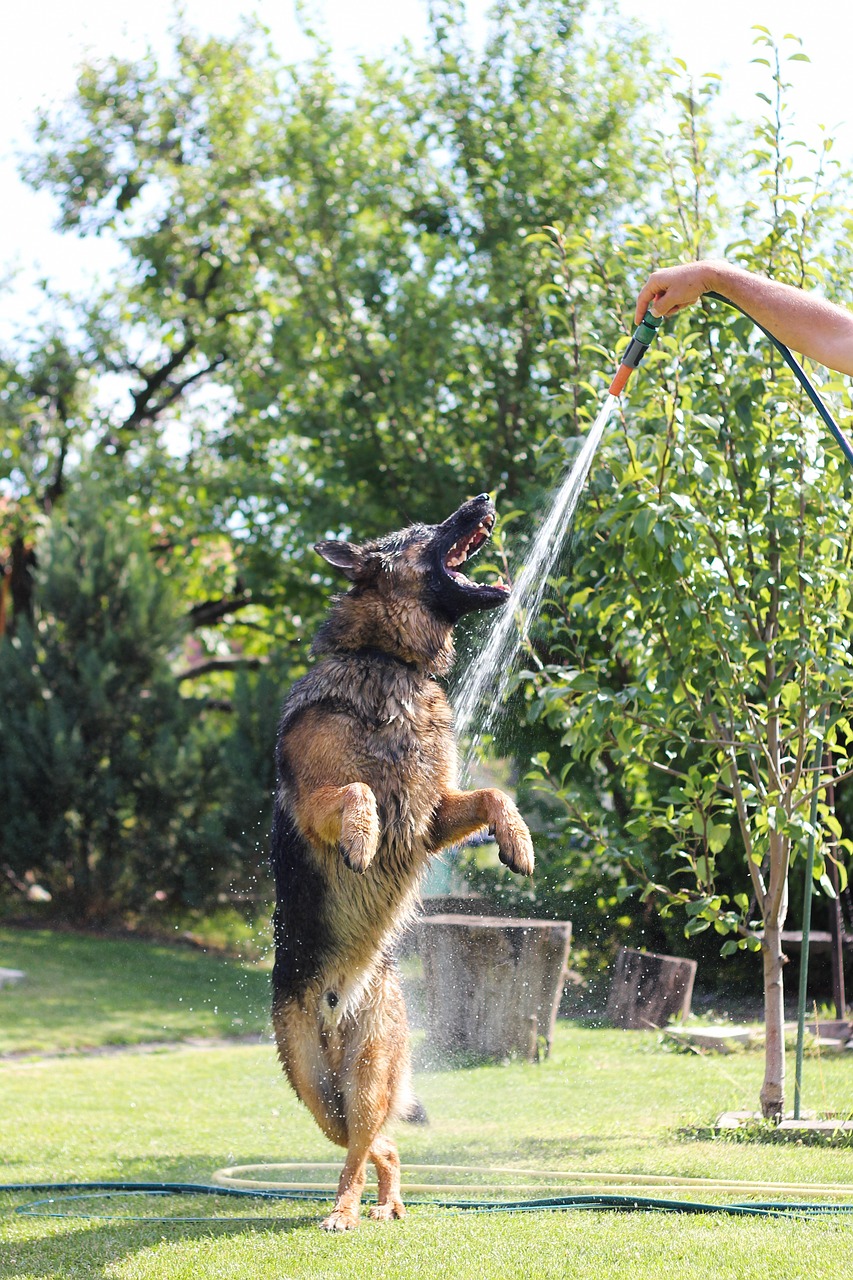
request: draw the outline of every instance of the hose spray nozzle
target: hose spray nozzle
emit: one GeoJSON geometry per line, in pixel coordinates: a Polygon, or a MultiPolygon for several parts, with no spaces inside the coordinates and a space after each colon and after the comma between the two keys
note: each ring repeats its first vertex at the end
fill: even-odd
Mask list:
{"type": "Polygon", "coordinates": [[[647,310],[643,319],[634,332],[631,340],[609,389],[609,394],[618,397],[624,388],[631,374],[641,361],[663,321],[663,317],[657,317],[652,314],[651,310],[647,310]]]}

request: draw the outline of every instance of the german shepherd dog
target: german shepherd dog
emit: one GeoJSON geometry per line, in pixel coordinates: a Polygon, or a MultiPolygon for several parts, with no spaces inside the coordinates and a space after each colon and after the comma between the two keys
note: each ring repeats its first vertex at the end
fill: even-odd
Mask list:
{"type": "Polygon", "coordinates": [[[447,674],[454,658],[452,627],[464,613],[504,604],[510,591],[503,583],[475,584],[460,569],[489,536],[496,514],[489,496],[482,493],[437,526],[416,525],[359,546],[344,541],[322,541],[314,549],[353,584],[334,603],[312,646],[317,664],[292,687],[283,707],[277,747],[278,779],[272,838],[272,863],[276,885],[273,1021],[279,1058],[292,1086],[328,1138],[348,1149],[334,1206],[322,1227],[341,1232],[357,1227],[368,1159],[376,1167],[379,1197],[369,1216],[380,1221],[404,1217],[396,1145],[380,1131],[390,1118],[416,1119],[419,1106],[412,1092],[406,1012],[391,950],[394,939],[415,909],[419,876],[433,854],[486,826],[493,832],[503,862],[522,876],[533,873],[534,857],[530,835],[513,801],[497,789],[459,790],[451,710],[438,678],[447,674]]]}

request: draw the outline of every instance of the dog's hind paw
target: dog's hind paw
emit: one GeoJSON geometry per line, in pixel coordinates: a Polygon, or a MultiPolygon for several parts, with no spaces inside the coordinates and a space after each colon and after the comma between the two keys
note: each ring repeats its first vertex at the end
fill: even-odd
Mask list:
{"type": "Polygon", "coordinates": [[[336,1208],[329,1216],[320,1223],[321,1230],[331,1233],[341,1233],[356,1229],[359,1223],[358,1213],[348,1208],[336,1208]]]}
{"type": "Polygon", "coordinates": [[[398,1199],[393,1199],[373,1206],[369,1212],[369,1217],[375,1221],[383,1221],[400,1220],[406,1217],[406,1209],[402,1202],[398,1199]]]}

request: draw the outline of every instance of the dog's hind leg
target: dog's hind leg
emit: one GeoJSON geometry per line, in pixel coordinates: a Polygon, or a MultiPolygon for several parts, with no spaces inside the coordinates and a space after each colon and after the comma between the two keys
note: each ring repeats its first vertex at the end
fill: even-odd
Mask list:
{"type": "Polygon", "coordinates": [[[370,1217],[383,1221],[406,1216],[400,1193],[400,1160],[394,1143],[380,1132],[387,1120],[402,1113],[410,1102],[410,1073],[406,1014],[396,972],[391,965],[383,964],[366,994],[365,1001],[346,1030],[346,1048],[339,1075],[345,1109],[349,1146],[333,1212],[322,1224],[327,1231],[345,1231],[357,1225],[368,1160],[374,1164],[378,1177],[378,1201],[370,1217]]]}
{"type": "Polygon", "coordinates": [[[343,1232],[358,1227],[361,1199],[366,1179],[366,1168],[370,1143],[365,1144],[364,1137],[360,1135],[352,1139],[339,1181],[337,1194],[333,1211],[321,1224],[323,1229],[330,1232],[343,1232]]]}
{"type": "Polygon", "coordinates": [[[345,1163],[340,1177],[334,1210],[321,1224],[325,1230],[339,1232],[353,1229],[358,1225],[361,1199],[364,1190],[368,1159],[375,1165],[378,1179],[377,1203],[370,1211],[371,1219],[384,1221],[403,1218],[406,1211],[401,1199],[400,1182],[401,1177],[399,1156],[395,1144],[377,1131],[387,1117],[387,1096],[386,1081],[376,1077],[367,1084],[361,1071],[359,1087],[363,1089],[354,1115],[348,1119],[350,1142],[345,1163]]]}
{"type": "Polygon", "coordinates": [[[287,1076],[298,1097],[310,1111],[324,1134],[338,1146],[349,1147],[349,1138],[345,1115],[345,1101],[337,1085],[323,1049],[322,1038],[316,1017],[303,1010],[296,1001],[288,1000],[273,1010],[273,1019],[278,1055],[287,1076]]]}
{"type": "Polygon", "coordinates": [[[369,1154],[377,1173],[378,1184],[377,1203],[370,1211],[370,1219],[384,1221],[406,1217],[406,1210],[401,1198],[401,1169],[399,1156],[395,1144],[383,1135],[379,1135],[374,1141],[369,1154]]]}

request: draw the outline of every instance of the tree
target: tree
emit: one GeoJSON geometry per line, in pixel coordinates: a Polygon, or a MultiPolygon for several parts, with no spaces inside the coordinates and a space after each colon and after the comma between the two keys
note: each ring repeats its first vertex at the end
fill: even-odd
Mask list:
{"type": "MultiPolygon", "coordinates": [[[[175,724],[177,760],[146,835],[163,876],[173,861],[177,830],[214,830],[211,807],[185,790],[201,752],[207,779],[216,778],[223,840],[213,861],[217,876],[264,801],[222,775],[263,732],[271,746],[269,675],[279,653],[282,680],[298,675],[329,587],[309,551],[314,540],[353,525],[365,537],[415,518],[440,519],[460,499],[489,485],[514,498],[539,487],[533,447],[546,430],[541,409],[558,385],[545,357],[550,332],[538,324],[539,290],[550,286],[551,266],[528,255],[522,236],[559,208],[604,238],[638,181],[626,164],[634,115],[646,98],[645,42],[616,20],[602,37],[592,34],[581,0],[506,0],[498,6],[484,54],[466,47],[462,6],[435,3],[428,52],[360,66],[346,83],[323,46],[306,66],[283,66],[259,27],[247,24],[232,40],[201,39],[179,28],[173,66],[165,71],[153,57],[85,66],[66,109],[41,117],[26,172],[32,184],[56,197],[59,225],[67,234],[110,237],[121,246],[125,265],[103,294],[67,309],[63,323],[15,351],[0,370],[0,567],[8,571],[9,664],[26,652],[36,669],[66,623],[37,596],[36,563],[79,487],[149,539],[148,554],[171,585],[192,638],[171,653],[171,673],[190,705],[163,701],[163,717],[188,716],[191,732],[175,724]],[[156,831],[171,812],[171,835],[156,831]]],[[[77,546],[74,575],[97,575],[107,548],[87,536],[77,546]]],[[[187,896],[206,892],[206,836],[182,874],[187,896]]],[[[36,687],[27,681],[43,753],[64,725],[48,726],[36,687]]],[[[34,827],[5,833],[16,867],[28,862],[34,827]]],[[[59,809],[38,807],[44,833],[75,811],[69,789],[59,809]]],[[[137,890],[117,874],[105,897],[138,905],[137,890]]],[[[141,732],[131,739],[141,771],[158,744],[141,732]]],[[[136,825],[116,827],[133,867],[136,825]]],[[[78,840],[78,861],[84,870],[89,856],[78,840]]]]}
{"type": "Polygon", "coordinates": [[[55,909],[74,921],[99,921],[146,906],[155,892],[185,901],[207,901],[220,885],[225,867],[220,828],[213,804],[222,763],[204,742],[173,677],[170,661],[183,633],[174,592],[150,554],[146,532],[82,489],[39,541],[33,621],[20,620],[14,636],[0,640],[0,681],[5,692],[0,717],[3,751],[0,757],[0,861],[8,881],[21,888],[37,883],[51,895],[55,909]]]}
{"type": "MultiPolygon", "coordinates": [[[[621,427],[607,438],[594,474],[589,501],[579,515],[571,579],[562,581],[538,669],[531,673],[531,715],[558,728],[570,758],[556,764],[540,756],[537,779],[564,803],[566,824],[595,852],[621,843],[633,874],[623,893],[655,894],[686,909],[688,937],[712,928],[725,937],[722,953],[762,952],[767,1055],[760,1103],[765,1116],[780,1118],[784,1103],[783,957],[781,935],[787,912],[790,869],[813,839],[817,847],[814,876],[828,894],[829,831],[841,834],[825,804],[812,808],[827,782],[850,771],[851,728],[844,713],[853,675],[849,646],[851,534],[846,515],[853,477],[774,351],[746,318],[710,302],[669,324],[632,391],[621,427]],[[721,884],[720,865],[735,828],[745,855],[740,885],[721,884]],[[592,773],[609,802],[602,813],[575,782],[578,760],[592,773]],[[668,883],[656,847],[676,865],[668,883]],[[630,813],[615,799],[630,796],[630,813]]],[[[746,267],[832,293],[839,216],[827,179],[829,142],[797,170],[784,140],[786,86],[781,55],[762,34],[775,91],[750,151],[756,194],[726,219],[714,191],[714,151],[697,92],[678,89],[684,111],[681,139],[665,168],[692,177],[691,194],[675,181],[664,194],[672,208],[625,236],[632,253],[654,239],[663,260],[704,254],[715,222],[740,223],[730,249],[746,267]]]]}
{"type": "MultiPolygon", "coordinates": [[[[525,254],[522,235],[561,208],[581,225],[596,220],[601,233],[638,184],[622,161],[631,143],[631,121],[643,101],[645,44],[629,26],[615,22],[607,39],[588,36],[580,0],[514,0],[496,7],[492,33],[483,55],[465,47],[463,7],[453,2],[433,6],[427,55],[400,54],[391,64],[362,64],[351,86],[341,80],[322,46],[308,66],[284,67],[255,27],[232,40],[201,40],[179,31],[174,72],[162,73],[152,58],[84,67],[74,101],[56,117],[43,117],[27,172],[33,184],[54,194],[68,233],[112,236],[126,252],[127,274],[74,318],[86,340],[78,361],[121,388],[112,406],[89,414],[84,437],[94,445],[84,469],[119,480],[160,519],[160,550],[182,566],[198,607],[251,653],[275,615],[285,641],[319,608],[322,594],[305,563],[305,545],[358,519],[360,534],[375,534],[411,518],[431,517],[488,484],[514,499],[527,489],[536,469],[530,447],[543,433],[541,407],[554,387],[543,354],[549,336],[537,322],[537,291],[548,282],[547,266],[525,254]],[[200,569],[210,544],[229,547],[215,596],[200,569]]],[[[73,452],[62,454],[49,413],[38,412],[41,461],[17,481],[16,492],[43,506],[45,475],[80,467],[73,452]]]]}

